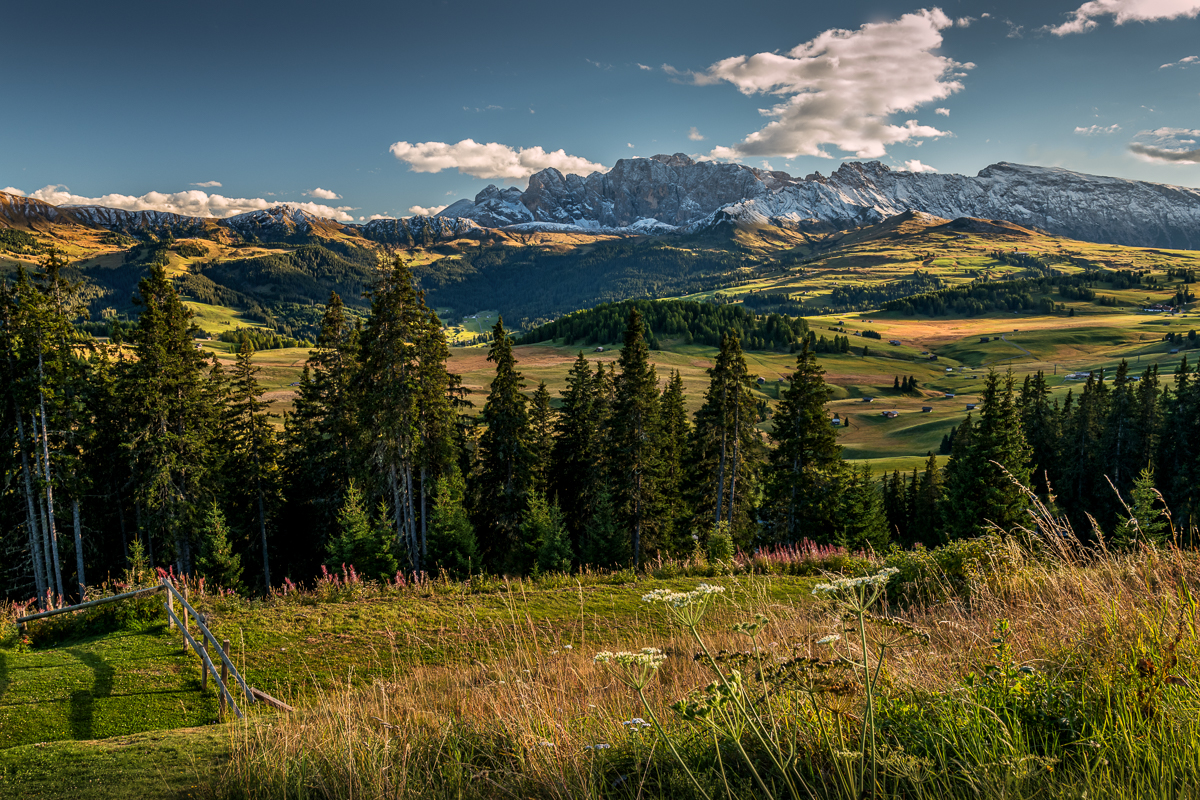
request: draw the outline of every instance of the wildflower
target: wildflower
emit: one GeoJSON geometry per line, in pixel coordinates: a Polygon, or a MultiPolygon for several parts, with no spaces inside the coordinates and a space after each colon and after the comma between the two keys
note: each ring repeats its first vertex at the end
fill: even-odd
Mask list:
{"type": "Polygon", "coordinates": [[[538,743],[539,746],[552,748],[556,745],[548,741],[543,741],[538,743]]]}
{"type": "Polygon", "coordinates": [[[818,640],[815,644],[820,645],[831,644],[841,639],[841,636],[838,634],[830,634],[818,640]]]}
{"type": "Polygon", "coordinates": [[[679,592],[669,589],[658,589],[646,594],[642,598],[643,602],[664,604],[669,612],[679,620],[685,627],[696,627],[703,615],[709,602],[717,595],[725,592],[725,588],[702,583],[690,592],[679,592]]]}
{"type": "Polygon", "coordinates": [[[569,644],[565,644],[567,645],[563,645],[562,649],[565,651],[569,651],[573,650],[573,646],[569,644]]]}
{"type": "Polygon", "coordinates": [[[665,660],[666,656],[658,648],[644,648],[638,652],[615,652],[603,651],[595,655],[594,662],[600,664],[612,664],[618,668],[618,677],[633,688],[639,691],[648,684],[653,675],[665,660]]]}
{"type": "Polygon", "coordinates": [[[842,578],[829,583],[822,583],[814,587],[812,594],[835,594],[862,588],[878,587],[886,584],[892,575],[898,574],[899,570],[893,567],[887,567],[874,575],[855,578],[842,578]]]}
{"type": "Polygon", "coordinates": [[[585,745],[585,749],[590,750],[599,750],[610,749],[612,745],[605,743],[599,743],[592,745],[585,745]]]}

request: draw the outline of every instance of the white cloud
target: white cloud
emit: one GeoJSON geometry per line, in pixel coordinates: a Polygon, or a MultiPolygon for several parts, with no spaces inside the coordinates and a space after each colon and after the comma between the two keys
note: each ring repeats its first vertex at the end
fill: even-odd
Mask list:
{"type": "Polygon", "coordinates": [[[964,87],[959,80],[973,64],[963,64],[932,52],[942,45],[942,31],[954,23],[937,8],[908,14],[889,22],[864,24],[857,30],[829,30],[783,55],[769,52],[720,60],[701,73],[682,73],[664,64],[664,70],[673,75],[688,74],[694,83],[703,85],[727,81],[747,95],[768,93],[788,98],[783,102],[760,113],[775,120],[732,147],[716,147],[711,154],[719,159],[746,156],[831,156],[823,147],[831,144],[860,158],[878,158],[886,154],[887,145],[948,133],[912,120],[896,125],[888,118],[945,98],[964,87]]]}
{"type": "Polygon", "coordinates": [[[637,63],[637,67],[642,70],[651,71],[653,70],[653,67],[649,66],[639,63],[637,63]]]}
{"type": "Polygon", "coordinates": [[[1155,130],[1139,132],[1133,141],[1129,145],[1129,150],[1136,156],[1143,160],[1164,163],[1200,164],[1200,130],[1164,127],[1155,130]]]}
{"type": "Polygon", "coordinates": [[[922,163],[920,160],[913,159],[903,162],[903,168],[908,171],[913,173],[932,172],[939,172],[936,168],[922,163]]]}
{"type": "Polygon", "coordinates": [[[310,191],[302,192],[306,196],[310,196],[318,199],[329,200],[335,200],[342,199],[341,196],[332,191],[318,187],[310,191]]]}
{"type": "Polygon", "coordinates": [[[949,117],[950,113],[949,109],[940,107],[935,109],[935,113],[939,115],[949,117]]]}
{"type": "Polygon", "coordinates": [[[1,191],[10,194],[20,196],[24,196],[27,194],[19,189],[12,187],[4,187],[1,191]]]}
{"type": "Polygon", "coordinates": [[[688,135],[688,139],[692,141],[702,141],[705,137],[699,133],[698,128],[694,126],[690,128],[688,135]]]}
{"type": "Polygon", "coordinates": [[[982,19],[986,19],[991,17],[991,13],[985,12],[980,15],[982,19]]]}
{"type": "Polygon", "coordinates": [[[635,146],[631,143],[627,143],[627,148],[632,148],[635,146]]]}
{"type": "Polygon", "coordinates": [[[222,188],[222,183],[218,181],[205,181],[201,182],[191,183],[190,185],[202,188],[222,188]]]}
{"type": "MultiPolygon", "coordinates": [[[[958,27],[966,28],[970,26],[976,19],[975,17],[967,16],[956,18],[955,23],[958,27]]],[[[986,14],[983,16],[987,16],[986,14]]]]}
{"type": "Polygon", "coordinates": [[[1160,70],[1177,66],[1183,67],[1200,62],[1200,56],[1192,56],[1186,57],[1176,62],[1167,63],[1160,66],[1160,70]]]}
{"type": "Polygon", "coordinates": [[[1089,136],[1114,133],[1121,130],[1119,124],[1114,124],[1107,126],[1102,126],[1095,124],[1085,127],[1075,127],[1074,134],[1089,136]]]}
{"type": "Polygon", "coordinates": [[[457,169],[460,173],[483,179],[521,180],[541,170],[552,167],[562,172],[586,175],[592,172],[607,172],[608,168],[580,157],[569,155],[562,149],[548,152],[539,146],[517,149],[498,143],[478,143],[471,139],[465,139],[455,144],[428,142],[413,144],[403,141],[394,143],[389,149],[395,157],[409,164],[412,171],[436,173],[446,169],[457,169]]]}
{"type": "Polygon", "coordinates": [[[372,221],[382,219],[395,219],[387,215],[379,214],[371,214],[367,221],[372,221]]]}
{"type": "Polygon", "coordinates": [[[49,185],[28,195],[55,205],[95,205],[132,211],[160,211],[198,217],[224,217],[284,205],[301,209],[317,216],[343,221],[353,221],[352,207],[334,207],[313,203],[290,203],[282,204],[259,198],[229,198],[199,190],[171,193],[150,192],[139,197],[116,194],[108,194],[97,198],[73,195],[65,185],[49,185]]]}
{"type": "Polygon", "coordinates": [[[1090,0],[1071,13],[1067,21],[1057,26],[1046,26],[1049,31],[1060,36],[1092,30],[1098,26],[1097,17],[1113,16],[1117,25],[1138,21],[1151,21],[1165,19],[1175,19],[1183,17],[1193,18],[1200,14],[1200,0],[1090,0]]]}
{"type": "Polygon", "coordinates": [[[443,205],[428,207],[423,207],[418,205],[409,206],[407,213],[410,215],[423,216],[433,216],[445,209],[448,205],[443,205]]]}

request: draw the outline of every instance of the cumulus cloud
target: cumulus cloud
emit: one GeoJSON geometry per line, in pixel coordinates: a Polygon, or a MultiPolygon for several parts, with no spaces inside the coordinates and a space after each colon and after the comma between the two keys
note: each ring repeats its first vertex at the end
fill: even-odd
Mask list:
{"type": "Polygon", "coordinates": [[[729,82],[745,95],[770,94],[787,98],[761,114],[774,120],[733,147],[714,148],[713,157],[730,159],[747,156],[833,156],[823,148],[830,144],[861,158],[878,158],[886,154],[887,145],[947,134],[911,119],[895,125],[889,117],[947,97],[964,87],[960,81],[972,64],[958,62],[932,52],[942,45],[942,30],[953,26],[952,20],[937,8],[906,14],[894,21],[864,24],[857,30],[829,30],[783,54],[765,53],[723,59],[701,73],[685,73],[663,66],[671,74],[689,77],[693,83],[704,85],[729,82]]]}
{"type": "Polygon", "coordinates": [[[1164,127],[1154,130],[1140,132],[1129,145],[1129,150],[1136,156],[1143,160],[1164,163],[1200,164],[1200,130],[1164,127]]]}
{"type": "Polygon", "coordinates": [[[371,214],[367,221],[372,221],[382,219],[395,219],[387,215],[381,214],[371,214]]]}
{"type": "Polygon", "coordinates": [[[408,208],[407,212],[409,215],[424,216],[433,216],[445,209],[448,205],[441,205],[429,207],[425,207],[418,205],[414,205],[408,208]]]}
{"type": "Polygon", "coordinates": [[[203,182],[199,182],[191,183],[190,185],[202,188],[222,188],[222,183],[218,181],[205,181],[203,182]]]}
{"type": "Polygon", "coordinates": [[[320,199],[329,200],[335,200],[342,199],[341,196],[332,191],[318,187],[310,191],[303,192],[304,196],[309,196],[320,199]]]}
{"type": "Polygon", "coordinates": [[[627,148],[632,148],[635,146],[631,143],[627,143],[627,148]]]}
{"type": "MultiPolygon", "coordinates": [[[[72,194],[65,185],[49,185],[28,195],[54,205],[95,205],[131,211],[160,211],[198,217],[226,217],[257,210],[267,209],[280,204],[261,198],[229,198],[199,190],[171,193],[151,192],[138,197],[118,194],[109,194],[98,197],[88,197],[72,194]]],[[[353,221],[352,207],[335,207],[314,203],[285,203],[291,207],[301,209],[311,214],[341,221],[353,221]]]]}
{"type": "Polygon", "coordinates": [[[946,116],[946,117],[950,116],[950,111],[946,108],[940,107],[935,109],[935,113],[942,116],[946,116]]]}
{"type": "Polygon", "coordinates": [[[1,191],[9,194],[21,196],[25,196],[27,194],[19,189],[12,187],[4,187],[1,191]]]}
{"type": "Polygon", "coordinates": [[[1085,127],[1078,126],[1074,128],[1074,133],[1080,135],[1091,136],[1114,133],[1121,130],[1119,124],[1114,124],[1107,126],[1102,126],[1095,124],[1085,127]]]}
{"type": "Polygon", "coordinates": [[[389,150],[396,158],[409,164],[412,171],[436,173],[446,169],[457,169],[460,173],[483,179],[521,180],[541,170],[552,167],[564,173],[585,175],[595,172],[607,172],[608,168],[580,157],[566,154],[562,149],[548,152],[539,146],[517,149],[498,143],[478,143],[471,139],[465,139],[455,144],[428,142],[413,144],[403,141],[392,144],[389,150]]]}
{"type": "Polygon", "coordinates": [[[1097,17],[1113,16],[1116,25],[1137,21],[1150,21],[1166,19],[1193,18],[1200,14],[1200,0],[1091,0],[1070,13],[1068,20],[1057,26],[1046,26],[1049,31],[1059,36],[1090,31],[1098,26],[1097,17]]]}
{"type": "Polygon", "coordinates": [[[1200,56],[1192,56],[1186,57],[1176,62],[1167,63],[1160,66],[1160,69],[1164,69],[1178,66],[1181,67],[1185,67],[1192,64],[1200,63],[1200,56]]]}
{"type": "Polygon", "coordinates": [[[692,141],[702,141],[705,137],[699,133],[698,128],[694,126],[690,128],[688,135],[688,139],[692,141]]]}
{"type": "MultiPolygon", "coordinates": [[[[974,17],[969,16],[965,16],[956,19],[955,24],[959,27],[967,28],[977,19],[974,17]]],[[[987,16],[986,14],[983,16],[987,16]]]]}
{"type": "Polygon", "coordinates": [[[922,163],[920,160],[913,159],[903,162],[903,168],[907,171],[915,173],[930,172],[939,172],[936,168],[922,163]]]}
{"type": "Polygon", "coordinates": [[[653,67],[639,63],[637,63],[637,67],[642,70],[651,71],[653,70],[653,67]]]}

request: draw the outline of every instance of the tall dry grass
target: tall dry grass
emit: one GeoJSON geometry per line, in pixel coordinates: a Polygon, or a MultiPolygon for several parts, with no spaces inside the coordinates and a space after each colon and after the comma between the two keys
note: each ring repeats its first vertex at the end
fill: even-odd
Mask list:
{"type": "MultiPolygon", "coordinates": [[[[1187,774],[1200,780],[1200,766],[1184,758],[1160,775],[1152,748],[1200,745],[1200,732],[1176,720],[1198,716],[1195,613],[1190,594],[1200,583],[1200,558],[1190,552],[1144,548],[1123,555],[1080,544],[1047,515],[1027,532],[995,540],[994,563],[976,566],[968,592],[960,586],[895,587],[910,596],[944,598],[937,602],[886,609],[890,614],[930,634],[929,645],[890,651],[881,683],[890,709],[911,701],[928,729],[928,755],[905,780],[910,796],[1017,797],[1033,784],[1042,797],[1081,797],[1092,787],[1162,783],[1162,797],[1187,796],[1187,774]],[[1053,769],[1074,750],[1051,753],[1009,722],[977,732],[921,699],[935,698],[982,710],[983,696],[967,677],[995,675],[1000,667],[1038,675],[1042,684],[1078,694],[1092,716],[1086,729],[1103,741],[1065,741],[1065,748],[1087,745],[1097,751],[1053,769]],[[993,754],[997,729],[1006,733],[1004,756],[993,754]],[[1000,653],[1012,663],[996,665],[1000,653]]],[[[674,713],[669,706],[714,679],[685,631],[666,632],[650,614],[630,631],[624,618],[611,620],[610,634],[596,637],[588,619],[551,637],[540,631],[529,599],[510,593],[509,618],[471,664],[394,668],[392,678],[364,688],[346,684],[289,717],[254,716],[229,728],[234,757],[229,772],[212,792],[224,798],[627,797],[683,797],[692,792],[649,726],[635,721],[645,714],[635,693],[591,659],[599,650],[659,647],[668,657],[645,692],[649,703],[685,755],[712,781],[713,797],[723,791],[715,776],[731,769],[718,742],[674,713]]],[[[731,627],[760,613],[767,619],[761,654],[767,664],[827,655],[815,642],[844,624],[830,605],[821,603],[782,604],[770,600],[770,575],[747,574],[730,578],[731,591],[705,618],[700,632],[713,652],[745,652],[749,642],[731,627]]],[[[816,796],[838,796],[820,783],[823,754],[802,699],[793,698],[784,730],[810,757],[813,780],[804,785],[816,796]]],[[[860,693],[822,697],[821,702],[850,729],[863,718],[860,693]]],[[[398,654],[395,641],[383,641],[378,652],[398,654]]],[[[862,658],[861,647],[845,643],[847,656],[862,658]]],[[[995,697],[1003,681],[995,677],[986,697],[995,697]]],[[[1032,691],[1015,681],[1003,691],[1032,691]]]]}

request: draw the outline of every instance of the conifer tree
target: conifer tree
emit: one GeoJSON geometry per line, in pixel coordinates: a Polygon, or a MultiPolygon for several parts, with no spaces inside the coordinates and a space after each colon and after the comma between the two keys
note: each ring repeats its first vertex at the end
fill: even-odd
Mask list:
{"type": "Polygon", "coordinates": [[[273,509],[277,496],[277,478],[278,440],[268,418],[267,403],[261,399],[263,389],[256,377],[260,369],[252,363],[253,348],[247,343],[243,343],[237,355],[231,386],[230,407],[233,436],[232,444],[235,466],[234,471],[240,491],[234,492],[249,500],[253,510],[249,516],[255,518],[260,548],[264,587],[269,590],[272,584],[267,529],[268,505],[273,509]]]}
{"type": "Polygon", "coordinates": [[[452,468],[436,481],[435,498],[430,520],[428,562],[431,572],[457,579],[463,579],[481,568],[475,531],[466,508],[466,485],[458,468],[452,468]]]}
{"type": "Polygon", "coordinates": [[[229,528],[224,515],[215,499],[205,509],[200,521],[200,551],[196,564],[198,573],[210,583],[225,589],[241,589],[242,573],[241,557],[234,551],[229,528]]]}
{"type": "Polygon", "coordinates": [[[976,535],[992,524],[1007,532],[1019,524],[1026,524],[1028,501],[1024,488],[1030,485],[1030,452],[1019,423],[1014,393],[1015,380],[1010,370],[1003,380],[993,369],[988,375],[982,395],[979,423],[972,425],[970,415],[958,431],[952,455],[946,470],[945,521],[950,537],[964,537],[976,535]]]}
{"type": "Polygon", "coordinates": [[[1050,388],[1045,379],[1044,372],[1040,371],[1026,378],[1017,401],[1021,425],[1030,446],[1033,467],[1033,488],[1039,495],[1046,496],[1051,490],[1050,478],[1059,474],[1062,431],[1061,415],[1051,403],[1050,388]]]}
{"type": "Polygon", "coordinates": [[[607,489],[602,486],[596,493],[593,501],[592,512],[583,528],[580,540],[579,559],[581,564],[604,568],[627,564],[630,557],[630,542],[619,527],[611,497],[607,489]]]}
{"type": "Polygon", "coordinates": [[[689,494],[686,470],[692,431],[686,408],[681,373],[676,369],[661,396],[663,434],[661,454],[662,460],[662,516],[664,528],[664,539],[669,549],[675,553],[682,554],[692,545],[690,534],[691,509],[687,499],[689,494]]]}
{"type": "Polygon", "coordinates": [[[769,455],[770,466],[766,488],[767,507],[776,542],[795,542],[805,538],[817,541],[829,541],[838,505],[836,491],[842,470],[841,449],[837,442],[837,431],[830,423],[825,407],[831,394],[814,355],[805,343],[798,355],[795,369],[774,415],[771,436],[776,445],[769,455]]]}
{"type": "Polygon", "coordinates": [[[530,493],[527,507],[521,526],[521,538],[524,548],[534,557],[526,568],[536,564],[540,572],[570,572],[573,554],[561,512],[556,504],[549,502],[542,493],[535,490],[530,493]]]}
{"type": "Polygon", "coordinates": [[[601,467],[601,436],[596,384],[588,362],[580,351],[566,378],[566,388],[561,394],[561,405],[555,424],[550,487],[562,508],[574,543],[583,554],[582,537],[594,510],[595,500],[604,487],[605,476],[601,467]]]}
{"type": "Polygon", "coordinates": [[[912,508],[911,531],[912,540],[928,546],[933,546],[940,543],[941,520],[939,516],[939,505],[942,494],[942,475],[935,455],[931,452],[928,457],[915,494],[912,508]]]}
{"type": "Polygon", "coordinates": [[[721,347],[713,366],[708,369],[710,383],[698,412],[693,437],[693,484],[697,492],[697,512],[712,521],[710,531],[724,519],[735,541],[748,542],[752,534],[751,527],[755,518],[754,505],[759,470],[764,454],[756,427],[757,413],[752,393],[753,377],[748,370],[736,332],[722,336],[721,347]]]}
{"type": "Polygon", "coordinates": [[[661,416],[656,371],[650,363],[642,316],[635,307],[630,313],[624,336],[624,345],[618,360],[619,370],[615,380],[610,424],[609,459],[612,490],[618,519],[630,533],[631,550],[634,570],[640,567],[644,536],[651,534],[655,519],[653,513],[657,502],[661,467],[661,416]]]}
{"type": "Polygon", "coordinates": [[[1146,467],[1139,474],[1130,492],[1131,506],[1125,506],[1131,514],[1127,516],[1122,515],[1113,535],[1113,541],[1117,546],[1128,547],[1138,542],[1151,545],[1162,546],[1167,542],[1169,531],[1169,523],[1154,486],[1154,474],[1152,468],[1146,467]]]}
{"type": "Polygon", "coordinates": [[[393,552],[392,530],[386,520],[386,507],[381,507],[378,524],[372,519],[366,505],[366,499],[353,480],[347,488],[346,497],[338,518],[339,531],[327,544],[327,552],[334,566],[354,567],[357,573],[361,576],[377,580],[387,580],[397,571],[397,562],[393,552]]]}
{"type": "Polygon", "coordinates": [[[323,314],[316,344],[305,363],[292,413],[285,420],[286,455],[281,461],[288,496],[287,521],[299,545],[286,556],[304,575],[317,569],[310,553],[323,554],[328,540],[337,530],[337,516],[344,501],[344,494],[356,470],[358,447],[364,437],[360,435],[353,389],[358,368],[358,333],[346,315],[344,304],[336,293],[331,293],[323,314]]]}
{"type": "Polygon", "coordinates": [[[837,514],[836,541],[850,551],[864,551],[885,552],[889,540],[887,520],[883,505],[883,499],[878,485],[873,478],[869,467],[865,466],[846,469],[838,493],[839,506],[837,514]]]}
{"type": "Polygon", "coordinates": [[[527,409],[527,400],[522,393],[525,383],[513,353],[513,343],[500,318],[492,330],[493,338],[487,359],[496,365],[495,375],[482,412],[485,429],[479,441],[479,467],[474,484],[476,529],[486,558],[498,568],[520,568],[524,556],[520,528],[533,482],[533,435],[527,409]]]}
{"type": "Polygon", "coordinates": [[[541,381],[535,391],[530,405],[531,443],[533,462],[532,478],[533,488],[546,495],[550,489],[550,477],[553,464],[554,433],[555,423],[553,410],[551,406],[550,395],[545,382],[541,381]]]}
{"type": "Polygon", "coordinates": [[[140,280],[135,301],[142,307],[132,341],[136,358],[124,370],[122,390],[131,413],[129,452],[137,483],[135,498],[145,509],[147,551],[153,554],[154,532],[158,531],[163,544],[173,551],[177,571],[190,575],[193,562],[191,524],[207,494],[212,454],[211,431],[215,428],[220,409],[213,408],[207,390],[207,357],[198,350],[192,340],[192,312],[183,304],[161,265],[151,265],[148,275],[140,280]]]}

